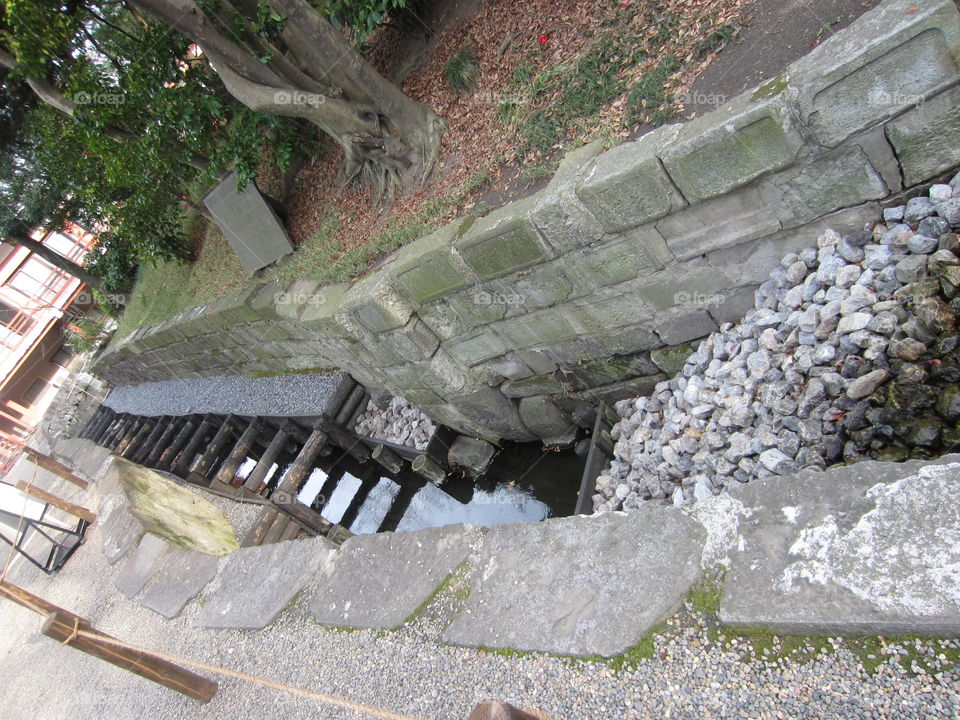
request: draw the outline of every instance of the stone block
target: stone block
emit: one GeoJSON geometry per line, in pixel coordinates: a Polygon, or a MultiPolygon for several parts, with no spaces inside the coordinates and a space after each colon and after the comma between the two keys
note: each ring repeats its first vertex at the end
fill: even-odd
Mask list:
{"type": "Polygon", "coordinates": [[[753,482],[733,490],[732,542],[720,606],[720,621],[733,626],[763,627],[778,632],[800,635],[931,635],[955,637],[960,629],[960,583],[954,570],[960,562],[960,547],[952,540],[960,530],[960,486],[954,481],[960,468],[960,456],[952,455],[933,461],[910,461],[902,463],[862,462],[818,472],[806,470],[789,477],[753,482]]]}
{"type": "Polygon", "coordinates": [[[160,569],[165,562],[166,556],[172,546],[165,540],[148,532],[142,538],[136,548],[129,554],[123,567],[114,579],[114,583],[121,592],[129,598],[136,596],[154,576],[160,569]]]}
{"type": "Polygon", "coordinates": [[[622,326],[615,332],[608,331],[581,335],[579,339],[589,348],[589,352],[578,350],[573,354],[569,354],[563,358],[557,358],[559,362],[566,362],[575,357],[617,355],[628,355],[662,346],[663,342],[653,330],[649,319],[637,324],[622,326]]]}
{"type": "Polygon", "coordinates": [[[442,395],[453,393],[463,390],[467,383],[466,373],[463,367],[441,346],[421,371],[420,379],[424,385],[442,395]]]}
{"type": "Polygon", "coordinates": [[[603,226],[582,203],[576,193],[576,187],[597,156],[602,150],[602,141],[595,141],[569,153],[561,163],[547,187],[542,191],[530,214],[531,222],[559,255],[602,239],[604,232],[603,226]]]}
{"type": "Polygon", "coordinates": [[[314,293],[320,285],[316,281],[307,279],[301,279],[294,282],[285,289],[277,292],[274,298],[276,314],[282,319],[290,321],[296,321],[305,307],[314,301],[314,293]]]}
{"type": "Polygon", "coordinates": [[[445,348],[452,356],[466,365],[471,366],[501,355],[507,351],[508,347],[499,336],[489,331],[484,331],[461,340],[445,344],[445,348]]]}
{"type": "Polygon", "coordinates": [[[100,534],[102,550],[108,564],[113,565],[138,544],[145,531],[144,524],[130,512],[130,505],[123,492],[119,491],[110,496],[100,507],[98,522],[100,526],[100,534]]]}
{"type": "Polygon", "coordinates": [[[886,134],[895,150],[903,171],[904,183],[909,186],[923,182],[960,165],[960,87],[956,87],[934,97],[886,125],[886,134]]]}
{"type": "Polygon", "coordinates": [[[538,437],[546,445],[558,445],[569,444],[576,438],[577,426],[568,413],[558,407],[548,396],[539,395],[521,399],[519,405],[520,416],[526,427],[538,437]]]}
{"type": "Polygon", "coordinates": [[[555,394],[563,391],[563,384],[552,374],[507,381],[500,387],[503,394],[511,398],[520,398],[543,394],[555,394]]]}
{"type": "Polygon", "coordinates": [[[708,311],[718,325],[726,323],[738,323],[742,321],[747,312],[755,307],[755,293],[759,286],[753,285],[721,293],[722,300],[710,305],[708,311]]]}
{"type": "Polygon", "coordinates": [[[534,435],[528,431],[521,421],[516,405],[495,388],[484,387],[470,393],[454,397],[442,406],[431,408],[429,415],[465,434],[493,439],[530,440],[535,439],[534,435]]]}
{"type": "Polygon", "coordinates": [[[427,388],[412,388],[402,390],[400,394],[403,398],[416,407],[422,408],[423,406],[430,405],[441,404],[445,399],[432,390],[427,388]]]}
{"type": "Polygon", "coordinates": [[[678,311],[657,318],[655,327],[657,333],[666,345],[674,345],[705,337],[718,329],[717,324],[706,310],[682,308],[678,311]]]}
{"type": "Polygon", "coordinates": [[[358,322],[362,327],[373,333],[381,333],[404,326],[410,319],[413,313],[413,306],[391,286],[389,273],[383,270],[373,272],[349,288],[342,297],[342,304],[335,316],[347,326],[354,321],[358,322]]]}
{"type": "Polygon", "coordinates": [[[932,0],[919,4],[909,0],[892,0],[883,3],[863,15],[844,31],[829,38],[790,67],[788,73],[791,87],[797,93],[801,119],[810,129],[817,142],[833,148],[852,135],[894,117],[955,83],[960,76],[960,15],[952,0],[932,0]]]}
{"type": "Polygon", "coordinates": [[[196,621],[198,627],[248,629],[259,629],[271,623],[307,583],[316,572],[332,561],[337,547],[324,537],[285,542],[239,549],[230,554],[222,563],[215,586],[207,596],[196,621]]]}
{"type": "MultiPolygon", "coordinates": [[[[456,310],[445,300],[440,300],[423,305],[417,310],[417,314],[442,341],[450,340],[466,333],[472,325],[467,325],[461,318],[460,313],[456,310]]],[[[502,319],[502,316],[494,319],[502,319]]]]}
{"type": "Polygon", "coordinates": [[[440,343],[439,339],[419,317],[413,316],[405,326],[378,336],[378,340],[404,359],[413,362],[428,359],[433,355],[440,343]]]}
{"type": "Polygon", "coordinates": [[[353,337],[341,321],[337,319],[337,314],[343,304],[346,293],[350,287],[349,283],[335,283],[331,285],[325,285],[314,292],[312,301],[307,305],[300,314],[299,324],[309,330],[327,337],[342,338],[348,338],[353,337]]]}
{"type": "Polygon", "coordinates": [[[215,556],[173,547],[167,555],[161,568],[145,591],[141,603],[146,607],[168,619],[176,617],[187,603],[199,594],[215,576],[218,568],[219,558],[215,556]]]}
{"type": "Polygon", "coordinates": [[[851,138],[846,144],[859,146],[865,153],[869,162],[881,177],[891,193],[895,193],[903,190],[903,178],[899,161],[892,146],[886,136],[884,127],[878,126],[851,138]]]}
{"type": "Polygon", "coordinates": [[[520,316],[501,321],[494,326],[496,333],[505,339],[509,347],[516,349],[525,349],[537,347],[546,347],[563,340],[575,337],[579,333],[570,323],[559,310],[554,308],[520,316]]]}
{"type": "Polygon", "coordinates": [[[517,380],[529,377],[534,374],[533,370],[514,352],[510,352],[498,357],[490,360],[484,363],[484,365],[503,377],[508,380],[517,380]]]}
{"type": "Polygon", "coordinates": [[[667,346],[650,351],[650,359],[656,366],[660,370],[666,375],[671,378],[679,374],[684,368],[687,359],[694,349],[690,344],[679,344],[681,345],[667,346]]]}
{"type": "Polygon", "coordinates": [[[466,469],[471,476],[479,476],[485,473],[489,467],[497,451],[496,447],[485,440],[461,435],[455,438],[448,449],[447,460],[451,466],[466,469]]]}
{"type": "Polygon", "coordinates": [[[729,105],[683,124],[676,139],[661,155],[665,168],[686,199],[693,203],[727,193],[763,175],[786,167],[794,161],[803,141],[792,120],[792,107],[782,96],[756,100],[748,93],[731,100],[729,105]]]}
{"type": "Polygon", "coordinates": [[[457,645],[546,652],[578,656],[592,655],[613,656],[636,644],[658,622],[675,609],[700,574],[700,558],[706,534],[698,523],[670,508],[646,506],[632,513],[550,519],[545,522],[497,526],[485,535],[478,562],[468,577],[471,589],[465,609],[444,632],[444,641],[457,645]]]}
{"type": "Polygon", "coordinates": [[[624,283],[601,294],[591,296],[565,305],[560,308],[581,330],[585,334],[636,325],[652,319],[654,313],[643,299],[631,294],[635,288],[634,283],[624,283]]]}
{"type": "Polygon", "coordinates": [[[547,374],[557,370],[557,364],[544,352],[534,350],[516,351],[517,357],[531,369],[534,374],[547,374]]]}
{"type": "Polygon", "coordinates": [[[782,228],[775,212],[762,200],[758,187],[752,186],[711,200],[705,201],[660,219],[655,227],[663,238],[669,251],[679,260],[686,260],[717,249],[767,236],[782,228]]]}
{"type": "Polygon", "coordinates": [[[572,385],[577,391],[609,384],[641,376],[647,376],[659,373],[661,368],[651,360],[651,352],[644,351],[633,354],[604,356],[591,360],[583,360],[561,367],[558,375],[564,382],[572,385]]]}
{"type": "Polygon", "coordinates": [[[577,289],[570,275],[576,275],[564,269],[568,260],[564,258],[532,268],[505,279],[516,294],[516,298],[524,309],[534,309],[548,307],[564,301],[574,296],[583,294],[577,282],[577,289]]]}
{"type": "Polygon", "coordinates": [[[595,288],[605,287],[650,274],[663,268],[672,258],[662,238],[653,225],[645,225],[615,236],[606,238],[602,241],[568,256],[564,260],[573,276],[595,288]]]}
{"type": "Polygon", "coordinates": [[[658,373],[658,374],[621,381],[583,391],[578,394],[583,401],[595,405],[602,401],[607,405],[611,405],[621,400],[651,395],[657,384],[667,379],[666,374],[658,373]]]}
{"type": "Polygon", "coordinates": [[[664,148],[673,142],[679,131],[679,125],[669,125],[653,130],[636,141],[618,146],[597,157],[576,189],[577,196],[608,232],[619,232],[657,219],[684,206],[683,200],[671,183],[661,164],[659,157],[664,148]]]}
{"type": "Polygon", "coordinates": [[[539,197],[536,195],[508,204],[479,219],[459,238],[454,241],[454,247],[465,263],[483,280],[494,279],[542,262],[552,255],[528,218],[539,197]]]}
{"type": "MultiPolygon", "coordinates": [[[[637,302],[645,303],[648,308],[666,309],[675,307],[679,305],[706,308],[721,298],[720,293],[732,285],[727,274],[700,258],[696,258],[670,266],[664,270],[642,279],[631,288],[624,286],[624,294],[630,293],[637,302]]],[[[752,247],[752,242],[744,245],[752,247]]],[[[776,266],[771,266],[767,271],[771,270],[776,266]]],[[[759,244],[763,241],[754,241],[759,244]]]]}
{"type": "Polygon", "coordinates": [[[445,296],[472,284],[471,272],[452,251],[451,244],[460,234],[465,225],[464,221],[458,220],[449,224],[442,229],[401,248],[392,262],[392,266],[396,287],[412,301],[417,304],[445,296]]]}
{"type": "Polygon", "coordinates": [[[454,313],[461,327],[473,328],[480,327],[504,318],[512,308],[518,308],[522,306],[522,298],[519,294],[512,291],[508,292],[498,284],[488,283],[458,293],[447,298],[448,311],[454,313]]]}
{"type": "Polygon", "coordinates": [[[400,533],[381,533],[353,536],[344,543],[332,562],[322,569],[310,601],[312,615],[321,624],[342,627],[396,629],[414,615],[453,571],[465,560],[473,545],[478,544],[484,530],[477,527],[459,525],[400,533]]]}
{"type": "Polygon", "coordinates": [[[853,206],[871,200],[881,199],[888,194],[888,188],[859,146],[840,149],[773,175],[761,184],[760,190],[767,204],[775,209],[784,229],[796,227],[841,208],[853,206]]]}
{"type": "Polygon", "coordinates": [[[204,196],[203,201],[227,240],[246,273],[250,274],[292,252],[293,248],[282,223],[260,193],[255,184],[250,181],[241,192],[237,187],[238,180],[236,172],[232,172],[204,196]]]}
{"type": "Polygon", "coordinates": [[[798,251],[814,243],[819,235],[828,228],[832,228],[842,235],[863,229],[867,222],[879,220],[881,216],[880,208],[875,202],[837,211],[798,228],[782,231],[768,237],[708,253],[706,260],[709,266],[726,278],[722,289],[761,283],[767,279],[771,271],[778,267],[783,256],[790,252],[798,251]]]}

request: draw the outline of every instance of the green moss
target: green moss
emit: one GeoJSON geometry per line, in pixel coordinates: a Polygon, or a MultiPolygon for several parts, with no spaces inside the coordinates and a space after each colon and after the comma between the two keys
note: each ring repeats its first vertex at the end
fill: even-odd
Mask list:
{"type": "Polygon", "coordinates": [[[787,88],[788,80],[786,73],[783,73],[760,86],[751,96],[754,101],[773,97],[783,92],[787,88]]]}

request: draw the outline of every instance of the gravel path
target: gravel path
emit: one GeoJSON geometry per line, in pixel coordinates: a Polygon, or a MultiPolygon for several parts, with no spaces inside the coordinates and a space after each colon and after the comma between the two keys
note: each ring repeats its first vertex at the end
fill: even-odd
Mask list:
{"type": "MultiPolygon", "coordinates": [[[[15,566],[10,580],[92,620],[99,629],[150,648],[267,677],[428,719],[465,719],[474,705],[487,698],[504,699],[521,707],[538,709],[554,719],[697,717],[724,718],[956,718],[960,713],[960,670],[938,668],[937,654],[957,655],[958,641],[924,643],[935,673],[910,673],[888,657],[875,675],[866,674],[858,658],[838,643],[835,651],[818,655],[812,646],[806,662],[767,655],[741,639],[716,637],[703,616],[682,609],[655,638],[653,658],[619,670],[604,664],[533,654],[511,656],[441,645],[442,618],[465,597],[457,581],[452,582],[416,620],[397,632],[339,632],[316,625],[309,613],[310,588],[270,627],[256,632],[200,629],[193,626],[200,604],[190,603],[182,616],[170,622],[121,596],[111,581],[118,568],[107,566],[100,551],[99,528],[94,526],[86,543],[57,575],[49,577],[22,563],[15,566]]],[[[37,635],[40,618],[14,604],[0,601],[0,716],[7,720],[214,718],[218,720],[276,717],[355,718],[359,715],[229,679],[221,679],[221,690],[209,705],[201,705],[37,635]]],[[[95,485],[81,499],[96,507],[95,485]]],[[[886,650],[893,655],[903,648],[892,642],[886,650]]]]}
{"type": "Polygon", "coordinates": [[[338,409],[349,389],[350,379],[344,372],[300,374],[261,378],[234,376],[217,376],[198,379],[164,381],[117,387],[111,393],[104,404],[116,411],[140,415],[180,415],[194,413],[233,413],[243,415],[312,416],[338,409]]]}

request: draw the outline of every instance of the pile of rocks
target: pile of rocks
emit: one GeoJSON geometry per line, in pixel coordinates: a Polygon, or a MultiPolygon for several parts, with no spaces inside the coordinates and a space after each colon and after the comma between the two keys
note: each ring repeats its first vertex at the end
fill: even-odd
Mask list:
{"type": "Polygon", "coordinates": [[[671,501],[678,506],[712,496],[732,484],[867,458],[892,460],[937,455],[960,444],[960,338],[955,329],[960,304],[960,246],[956,232],[960,225],[960,174],[948,185],[933,185],[928,195],[884,211],[884,222],[845,237],[829,230],[817,239],[817,246],[788,254],[757,292],[755,306],[738,326],[728,324],[702,342],[676,377],[658,384],[651,396],[616,403],[620,421],[613,429],[615,458],[598,478],[593,502],[596,512],[634,508],[646,500],[671,501]]]}
{"type": "Polygon", "coordinates": [[[373,398],[369,401],[366,409],[357,419],[353,430],[359,434],[383,441],[411,447],[421,451],[425,450],[436,428],[428,416],[399,397],[391,397],[389,401],[377,403],[373,398]]]}

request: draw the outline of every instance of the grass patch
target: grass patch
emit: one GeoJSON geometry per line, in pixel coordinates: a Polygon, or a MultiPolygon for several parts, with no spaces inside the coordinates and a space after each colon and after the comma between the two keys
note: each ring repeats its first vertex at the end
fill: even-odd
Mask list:
{"type": "Polygon", "coordinates": [[[479,62],[477,54],[472,48],[463,47],[456,50],[444,66],[444,78],[450,88],[454,93],[461,94],[474,88],[479,78],[479,62]]]}
{"type": "Polygon", "coordinates": [[[627,98],[626,120],[631,124],[650,122],[655,125],[663,124],[676,113],[672,105],[672,97],[665,89],[670,76],[681,68],[682,64],[676,56],[668,55],[660,61],[653,70],[645,74],[632,87],[627,98]]]}
{"type": "Polygon", "coordinates": [[[170,261],[141,266],[128,303],[119,319],[115,338],[123,337],[139,327],[155,325],[191,308],[211,302],[217,298],[249,286],[250,281],[226,240],[216,227],[207,227],[200,252],[193,263],[170,261]]]}

